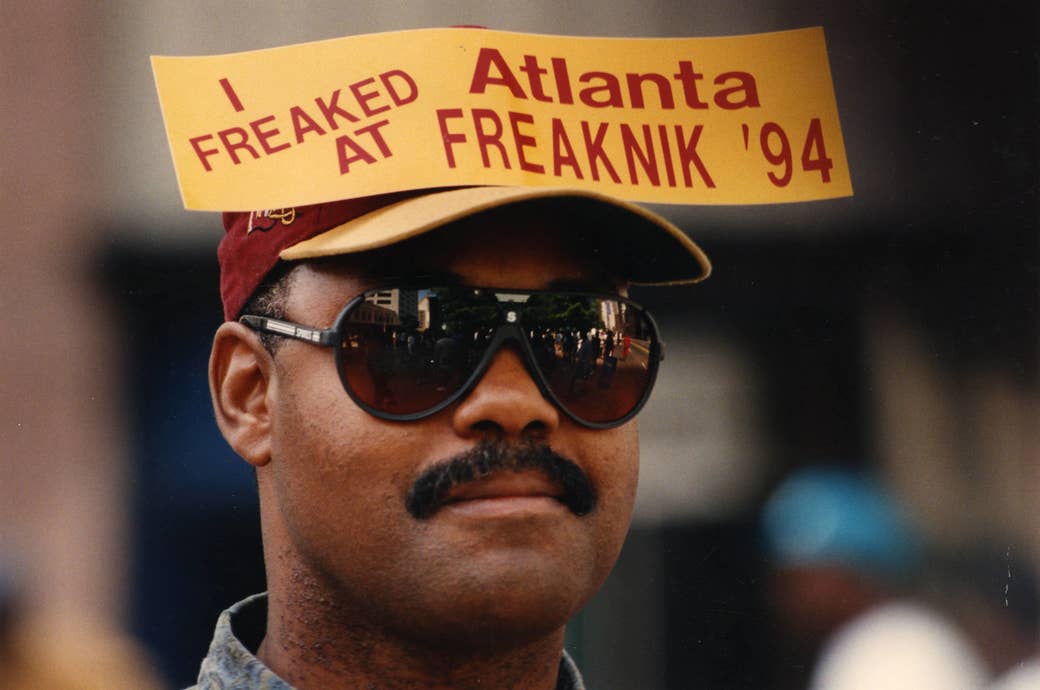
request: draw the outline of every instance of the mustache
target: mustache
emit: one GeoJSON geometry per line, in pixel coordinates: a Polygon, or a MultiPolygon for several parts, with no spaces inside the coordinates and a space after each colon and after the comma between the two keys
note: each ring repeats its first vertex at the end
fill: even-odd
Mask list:
{"type": "Polygon", "coordinates": [[[416,478],[406,498],[406,509],[416,519],[427,519],[447,503],[448,494],[456,487],[485,478],[496,472],[507,471],[517,472],[535,470],[562,487],[563,493],[560,499],[575,516],[585,516],[595,508],[597,501],[596,492],[587,474],[575,463],[552,450],[548,445],[531,443],[516,445],[483,441],[472,448],[436,464],[425,470],[416,478]]]}

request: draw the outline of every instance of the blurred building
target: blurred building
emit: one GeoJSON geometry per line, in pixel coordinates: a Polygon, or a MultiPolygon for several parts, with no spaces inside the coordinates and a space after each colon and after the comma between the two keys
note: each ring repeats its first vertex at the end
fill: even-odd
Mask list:
{"type": "Polygon", "coordinates": [[[592,687],[709,688],[766,688],[771,639],[754,517],[777,479],[807,460],[845,457],[882,475],[949,560],[935,582],[964,577],[978,584],[983,607],[1017,613],[1025,630],[1036,631],[1035,586],[1028,575],[1040,566],[1038,338],[1037,10],[1033,2],[931,7],[901,3],[719,2],[354,3],[16,2],[0,4],[0,20],[12,36],[0,49],[5,105],[0,108],[3,234],[0,310],[9,324],[0,340],[0,548],[30,563],[32,604],[56,615],[125,627],[152,651],[171,686],[191,680],[217,612],[237,597],[263,587],[253,476],[222,442],[212,421],[204,372],[211,332],[221,320],[214,249],[221,232],[217,216],[182,211],[149,70],[148,55],[228,52],[389,29],[472,23],[519,31],[604,35],[684,36],[746,33],[824,25],[856,197],[794,206],[662,208],[700,241],[717,264],[713,279],[695,290],[661,289],[636,294],[659,318],[669,346],[665,374],[641,421],[644,466],[636,526],[611,582],[569,631],[592,687]],[[999,575],[977,575],[972,563],[991,562],[997,544],[999,575]]]}

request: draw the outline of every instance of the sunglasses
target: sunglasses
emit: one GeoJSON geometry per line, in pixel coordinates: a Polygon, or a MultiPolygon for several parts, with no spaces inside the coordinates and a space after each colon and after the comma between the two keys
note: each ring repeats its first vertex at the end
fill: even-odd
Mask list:
{"type": "Polygon", "coordinates": [[[515,343],[541,393],[576,423],[595,429],[615,427],[631,419],[647,401],[664,353],[656,324],[648,312],[635,302],[615,295],[559,291],[532,291],[452,285],[442,286],[393,287],[370,290],[349,301],[329,329],[319,329],[261,316],[245,315],[238,320],[254,330],[333,348],[338,372],[345,391],[360,408],[381,419],[409,422],[431,416],[465,396],[479,381],[497,352],[505,343],[515,343]]]}

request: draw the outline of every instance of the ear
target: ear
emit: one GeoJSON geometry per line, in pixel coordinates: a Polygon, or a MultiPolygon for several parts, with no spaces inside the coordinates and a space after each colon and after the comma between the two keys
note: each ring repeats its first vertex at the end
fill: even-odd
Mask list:
{"type": "Polygon", "coordinates": [[[256,334],[244,325],[234,322],[226,322],[219,327],[215,334],[209,365],[209,383],[217,424],[226,440],[241,457],[257,468],[270,461],[271,437],[270,397],[274,391],[272,376],[274,367],[273,359],[256,334]]]}

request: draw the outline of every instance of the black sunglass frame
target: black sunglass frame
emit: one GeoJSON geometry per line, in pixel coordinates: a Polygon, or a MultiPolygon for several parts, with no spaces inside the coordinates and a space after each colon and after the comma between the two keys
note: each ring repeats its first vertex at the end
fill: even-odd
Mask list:
{"type": "Polygon", "coordinates": [[[406,422],[420,420],[434,415],[466,396],[482,378],[499,349],[509,341],[516,342],[521,351],[524,365],[542,394],[571,420],[589,429],[609,429],[625,424],[639,413],[647,402],[654,387],[660,364],[664,359],[665,348],[657,324],[648,310],[633,300],[616,294],[565,290],[525,290],[476,286],[445,285],[421,286],[396,284],[367,290],[353,298],[342,308],[330,328],[321,329],[279,319],[249,314],[240,316],[239,322],[258,332],[281,336],[333,349],[337,370],[341,385],[352,401],[367,413],[384,420],[406,422]],[[500,321],[483,354],[463,383],[442,401],[427,409],[410,413],[394,413],[378,409],[360,399],[348,383],[341,345],[344,341],[342,331],[351,313],[371,295],[393,289],[422,289],[435,290],[440,288],[463,289],[491,293],[499,306],[500,321]],[[523,303],[496,298],[498,294],[511,295],[547,295],[606,300],[624,304],[636,310],[650,327],[650,345],[648,349],[647,381],[642,395],[629,412],[617,419],[604,422],[589,421],[575,414],[552,390],[539,364],[531,343],[523,327],[523,303]],[[517,310],[502,309],[503,304],[517,304],[517,310]]]}

